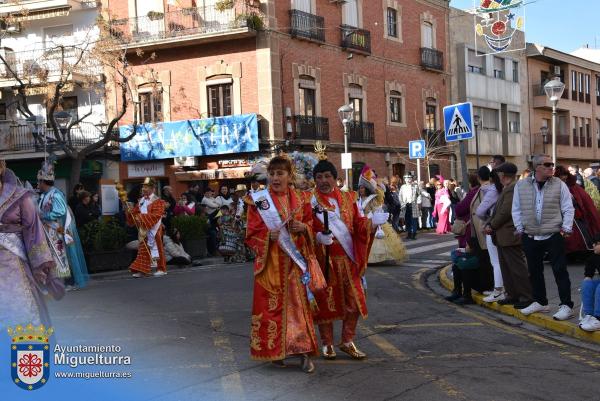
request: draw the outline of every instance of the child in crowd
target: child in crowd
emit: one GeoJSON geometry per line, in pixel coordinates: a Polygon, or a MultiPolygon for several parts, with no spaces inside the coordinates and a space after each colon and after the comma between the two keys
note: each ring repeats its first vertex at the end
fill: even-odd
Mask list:
{"type": "Polygon", "coordinates": [[[457,248],[451,252],[451,258],[453,263],[452,267],[454,283],[454,289],[452,294],[445,299],[459,305],[475,304],[471,294],[471,290],[477,278],[476,272],[479,267],[479,259],[476,253],[476,244],[473,242],[477,240],[473,237],[469,238],[465,249],[457,248]]]}

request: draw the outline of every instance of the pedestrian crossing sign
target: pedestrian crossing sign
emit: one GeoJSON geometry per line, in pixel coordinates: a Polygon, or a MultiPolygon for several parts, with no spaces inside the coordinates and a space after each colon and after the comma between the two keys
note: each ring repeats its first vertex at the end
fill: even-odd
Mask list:
{"type": "Polygon", "coordinates": [[[447,142],[469,139],[473,138],[474,134],[473,113],[473,107],[471,102],[457,104],[448,106],[443,108],[444,115],[445,137],[447,142]]]}

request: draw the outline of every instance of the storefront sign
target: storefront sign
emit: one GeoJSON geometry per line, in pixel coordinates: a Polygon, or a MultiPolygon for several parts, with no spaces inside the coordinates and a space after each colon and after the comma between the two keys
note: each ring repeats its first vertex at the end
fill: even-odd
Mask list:
{"type": "MultiPolygon", "coordinates": [[[[188,156],[205,156],[259,151],[258,128],[256,113],[241,115],[181,121],[139,125],[136,129],[136,135],[129,141],[121,144],[121,159],[125,161],[154,160],[188,156]]],[[[124,126],[120,128],[120,138],[125,138],[131,135],[133,126],[124,126]]]]}
{"type": "Polygon", "coordinates": [[[128,177],[131,178],[149,177],[161,176],[165,176],[165,167],[163,162],[154,162],[152,163],[131,163],[127,165],[128,169],[128,177]]]}
{"type": "Polygon", "coordinates": [[[219,160],[218,162],[219,166],[223,168],[242,167],[249,167],[250,165],[250,161],[246,159],[234,159],[230,160],[219,160]]]}
{"type": "Polygon", "coordinates": [[[234,168],[201,170],[182,172],[175,173],[177,181],[193,181],[200,180],[207,181],[212,180],[235,179],[243,179],[250,173],[251,167],[242,167],[238,168],[234,168]]]}

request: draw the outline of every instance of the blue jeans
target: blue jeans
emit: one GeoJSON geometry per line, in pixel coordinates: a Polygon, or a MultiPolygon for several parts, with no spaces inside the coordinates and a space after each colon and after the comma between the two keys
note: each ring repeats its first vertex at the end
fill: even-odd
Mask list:
{"type": "Polygon", "coordinates": [[[583,280],[581,288],[581,294],[583,310],[583,315],[590,315],[600,317],[600,279],[596,279],[594,280],[583,280]]]}

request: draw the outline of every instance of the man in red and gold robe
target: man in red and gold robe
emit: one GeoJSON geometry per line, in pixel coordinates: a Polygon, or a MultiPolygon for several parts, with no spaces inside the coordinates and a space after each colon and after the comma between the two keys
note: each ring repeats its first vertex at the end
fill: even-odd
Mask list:
{"type": "Polygon", "coordinates": [[[126,215],[128,224],[137,227],[139,243],[137,257],[129,268],[134,277],[140,277],[152,274],[152,268],[157,268],[153,276],[162,276],[167,274],[166,269],[166,262],[162,240],[163,234],[162,219],[165,209],[165,203],[155,193],[155,183],[152,178],[147,177],[144,182],[142,188],[142,197],[132,209],[128,206],[126,215]]]}
{"type": "Polygon", "coordinates": [[[362,359],[367,356],[357,348],[353,341],[355,335],[359,316],[366,318],[368,314],[366,302],[366,281],[364,277],[373,236],[372,225],[376,222],[360,215],[356,203],[356,194],[352,192],[342,192],[336,187],[337,172],[334,165],[326,160],[321,160],[315,167],[313,173],[317,184],[311,202],[313,209],[313,228],[318,244],[316,253],[321,267],[325,272],[327,283],[326,289],[315,293],[318,309],[314,318],[319,327],[323,348],[323,356],[327,359],[334,359],[336,355],[333,346],[333,320],[343,320],[342,339],[339,349],[356,359],[362,359]],[[326,226],[324,213],[328,213],[326,226]],[[326,227],[331,232],[326,234],[326,227]]]}
{"type": "Polygon", "coordinates": [[[254,287],[251,323],[250,348],[252,359],[270,361],[279,366],[285,366],[283,361],[287,356],[299,355],[302,361],[301,366],[305,372],[310,373],[315,369],[309,356],[317,354],[317,344],[309,298],[313,297],[307,281],[311,275],[306,272],[320,271],[314,252],[312,237],[312,210],[310,205],[300,193],[289,188],[292,168],[289,159],[277,155],[269,164],[269,185],[267,189],[251,193],[253,203],[248,207],[247,222],[246,243],[257,254],[254,263],[254,287]]]}

